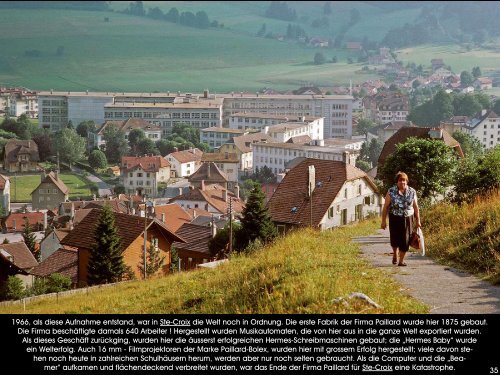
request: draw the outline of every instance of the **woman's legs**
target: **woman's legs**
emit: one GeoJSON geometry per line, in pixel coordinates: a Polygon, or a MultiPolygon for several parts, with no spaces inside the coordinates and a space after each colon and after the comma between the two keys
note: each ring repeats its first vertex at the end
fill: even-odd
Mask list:
{"type": "Polygon", "coordinates": [[[399,264],[397,265],[402,266],[406,266],[406,264],[404,262],[404,258],[406,254],[406,251],[401,251],[400,249],[399,254],[399,264]]]}
{"type": "Polygon", "coordinates": [[[397,264],[397,258],[398,248],[396,247],[392,247],[393,251],[393,257],[392,262],[393,264],[397,264]]]}

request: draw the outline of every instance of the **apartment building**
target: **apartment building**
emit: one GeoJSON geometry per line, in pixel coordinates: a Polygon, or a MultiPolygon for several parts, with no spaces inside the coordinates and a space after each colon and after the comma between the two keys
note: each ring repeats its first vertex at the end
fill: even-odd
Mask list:
{"type": "Polygon", "coordinates": [[[209,144],[213,148],[219,148],[224,144],[232,141],[234,137],[240,136],[248,133],[248,131],[237,129],[217,127],[211,127],[200,130],[200,141],[209,144]]]}
{"type": "Polygon", "coordinates": [[[10,88],[0,87],[0,113],[6,114],[8,110],[9,116],[18,117],[23,114],[25,114],[30,118],[36,118],[38,115],[38,106],[37,93],[21,87],[10,88]]]}
{"type": "Polygon", "coordinates": [[[108,120],[124,121],[130,118],[141,118],[151,123],[162,127],[162,134],[170,134],[173,125],[180,122],[184,122],[199,128],[204,128],[212,126],[221,126],[222,118],[222,99],[210,94],[206,91],[201,95],[174,93],[136,93],[94,92],[64,92],[51,90],[38,92],[39,126],[56,131],[67,125],[70,120],[76,126],[83,121],[93,121],[97,124],[102,124],[108,120]]]}
{"type": "MultiPolygon", "coordinates": [[[[325,145],[325,141],[314,141],[315,145],[307,144],[281,143],[256,143],[252,145],[253,153],[253,172],[257,168],[261,168],[265,166],[271,168],[272,172],[276,174],[285,172],[285,164],[298,157],[312,158],[316,159],[340,161],[354,165],[359,154],[357,147],[352,147],[348,144],[335,144],[325,145]]],[[[353,141],[356,145],[360,141],[353,141]]]]}
{"type": "Polygon", "coordinates": [[[170,178],[170,164],[167,160],[160,156],[152,156],[134,157],[124,156],[121,161],[121,175],[126,192],[126,194],[137,195],[143,196],[144,195],[153,196],[153,197],[158,195],[158,184],[168,182],[170,178]]]}
{"type": "Polygon", "coordinates": [[[475,118],[471,120],[471,123],[467,124],[464,128],[467,133],[472,135],[477,138],[485,149],[490,149],[495,147],[500,144],[500,116],[494,112],[490,110],[483,110],[475,118]]]}
{"type": "Polygon", "coordinates": [[[262,94],[232,93],[230,94],[219,94],[216,96],[224,98],[223,110],[224,122],[224,126],[229,127],[229,119],[236,114],[241,114],[241,112],[256,112],[264,114],[268,114],[288,116],[311,116],[324,118],[324,137],[329,138],[333,137],[338,138],[351,138],[352,134],[352,109],[353,97],[349,95],[268,95],[262,94]]]}
{"type": "Polygon", "coordinates": [[[115,101],[104,106],[104,116],[106,120],[125,120],[129,118],[140,118],[149,122],[154,125],[160,126],[162,130],[162,137],[169,135],[176,124],[183,123],[187,124],[199,129],[222,126],[222,99],[214,98],[202,98],[189,94],[185,96],[171,97],[172,102],[160,102],[150,101],[149,103],[137,102],[115,101]]]}
{"type": "Polygon", "coordinates": [[[316,118],[311,121],[305,121],[303,117],[300,117],[298,122],[284,122],[279,124],[267,126],[265,127],[263,132],[271,137],[276,142],[287,142],[297,137],[301,138],[306,137],[310,140],[323,140],[324,126],[323,118],[316,118]]]}
{"type": "Polygon", "coordinates": [[[228,120],[229,128],[246,130],[250,129],[263,131],[265,127],[287,122],[311,122],[319,118],[318,117],[310,116],[293,116],[279,115],[267,113],[249,112],[239,112],[241,113],[236,113],[230,116],[228,120]]]}
{"type": "Polygon", "coordinates": [[[405,121],[409,113],[409,100],[408,96],[397,92],[385,91],[373,96],[363,98],[364,116],[379,123],[386,123],[392,121],[405,121]]]}

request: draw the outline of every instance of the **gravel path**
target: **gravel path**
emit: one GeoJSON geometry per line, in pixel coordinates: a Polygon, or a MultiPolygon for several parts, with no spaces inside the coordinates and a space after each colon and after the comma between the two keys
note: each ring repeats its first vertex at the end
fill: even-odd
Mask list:
{"type": "Polygon", "coordinates": [[[392,250],[390,246],[388,230],[378,230],[378,234],[366,237],[357,237],[352,240],[361,244],[362,255],[373,265],[382,269],[397,280],[403,287],[403,291],[411,295],[429,306],[431,314],[481,314],[500,313],[500,287],[489,284],[465,272],[447,266],[439,265],[430,258],[415,252],[408,252],[405,258],[406,267],[399,267],[392,264],[392,250]]]}

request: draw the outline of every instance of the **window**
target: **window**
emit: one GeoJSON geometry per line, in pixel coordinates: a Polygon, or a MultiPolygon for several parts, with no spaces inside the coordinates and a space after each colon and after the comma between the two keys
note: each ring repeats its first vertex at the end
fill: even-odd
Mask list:
{"type": "Polygon", "coordinates": [[[361,195],[362,193],[362,186],[360,183],[358,186],[358,195],[361,195]]]}
{"type": "Polygon", "coordinates": [[[329,219],[333,217],[334,215],[334,208],[333,206],[329,208],[328,211],[328,217],[329,219]]]}
{"type": "Polygon", "coordinates": [[[366,205],[370,205],[371,203],[371,198],[370,196],[366,196],[365,198],[364,196],[364,204],[366,205]]]}
{"type": "Polygon", "coordinates": [[[346,198],[347,200],[348,196],[348,190],[346,187],[344,190],[344,198],[346,198]]]}
{"type": "Polygon", "coordinates": [[[138,172],[137,175],[137,177],[143,177],[143,174],[138,172]]]}
{"type": "Polygon", "coordinates": [[[339,224],[343,225],[346,225],[347,223],[347,209],[343,209],[341,212],[341,223],[339,224]]]}
{"type": "Polygon", "coordinates": [[[360,204],[361,205],[356,205],[355,210],[355,220],[358,221],[362,219],[362,207],[364,207],[360,204]]]}
{"type": "Polygon", "coordinates": [[[133,177],[133,173],[131,171],[129,174],[129,177],[133,177]]]}

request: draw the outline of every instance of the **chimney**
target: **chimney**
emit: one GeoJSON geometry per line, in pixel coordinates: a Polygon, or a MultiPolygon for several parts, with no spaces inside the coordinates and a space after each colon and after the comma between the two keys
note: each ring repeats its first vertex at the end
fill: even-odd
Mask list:
{"type": "Polygon", "coordinates": [[[165,213],[161,213],[161,219],[162,223],[166,224],[164,223],[166,223],[165,213]]]}
{"type": "Polygon", "coordinates": [[[13,219],[13,229],[15,232],[17,228],[16,227],[16,221],[17,220],[13,219]]]}
{"type": "Polygon", "coordinates": [[[47,176],[45,174],[45,170],[42,171],[40,177],[41,175],[41,181],[42,183],[45,178],[47,176]]]}
{"type": "Polygon", "coordinates": [[[179,192],[178,190],[179,194],[177,195],[182,195],[183,194],[183,190],[182,187],[180,187],[178,188],[179,192]]]}
{"type": "Polygon", "coordinates": [[[47,212],[46,210],[43,214],[43,228],[44,232],[46,230],[48,225],[47,220],[47,212]]]}
{"type": "Polygon", "coordinates": [[[205,89],[204,92],[204,98],[208,98],[209,94],[209,90],[207,89],[205,89]]]}
{"type": "Polygon", "coordinates": [[[212,238],[214,238],[217,232],[217,228],[215,224],[214,216],[212,214],[211,225],[211,232],[212,238]]]}
{"type": "Polygon", "coordinates": [[[196,219],[197,217],[196,209],[193,209],[193,219],[196,219]]]}
{"type": "Polygon", "coordinates": [[[201,182],[201,190],[204,191],[205,189],[205,182],[203,179],[201,182]]]}
{"type": "Polygon", "coordinates": [[[73,220],[75,216],[75,210],[74,203],[71,203],[70,212],[70,216],[71,220],[73,220]]]}
{"type": "Polygon", "coordinates": [[[209,161],[207,169],[207,178],[210,178],[211,177],[211,173],[210,168],[211,164],[209,161]]]}
{"type": "Polygon", "coordinates": [[[224,189],[223,192],[223,198],[226,203],[228,202],[228,194],[227,189],[224,189]]]}
{"type": "Polygon", "coordinates": [[[59,180],[58,171],[58,170],[57,168],[54,172],[54,176],[56,181],[59,180]]]}

